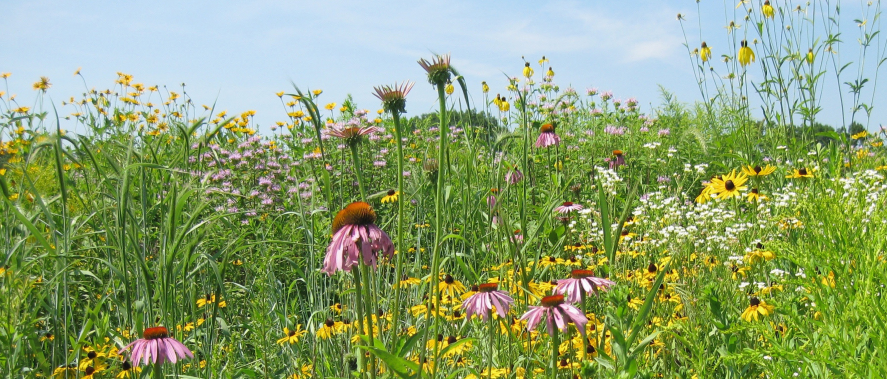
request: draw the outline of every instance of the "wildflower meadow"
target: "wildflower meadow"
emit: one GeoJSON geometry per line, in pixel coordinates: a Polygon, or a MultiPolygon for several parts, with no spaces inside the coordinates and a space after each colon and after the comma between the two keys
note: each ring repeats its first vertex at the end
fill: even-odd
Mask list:
{"type": "Polygon", "coordinates": [[[696,0],[699,15],[726,15],[726,34],[692,36],[688,15],[677,15],[673,27],[684,31],[684,44],[670,47],[687,55],[700,96],[681,103],[664,87],[659,105],[591,86],[575,87],[555,72],[555,58],[525,56],[484,82],[468,82],[448,54],[428,52],[413,66],[427,81],[380,77],[375,88],[352,88],[378,100],[358,105],[351,96],[334,98],[318,83],[280,83],[278,123],[259,126],[250,110],[228,112],[190,97],[185,89],[145,83],[122,71],[105,91],[86,86],[82,94],[53,94],[51,78],[22,78],[0,71],[0,372],[2,378],[847,378],[887,378],[887,305],[882,296],[887,278],[887,130],[876,117],[879,68],[887,57],[887,42],[879,35],[880,2],[864,2],[848,11],[841,1],[750,1],[720,5],[696,0]],[[843,125],[825,126],[818,118],[827,107],[841,113],[843,125]],[[437,103],[420,105],[411,99],[418,91],[436,95],[437,103]],[[839,25],[853,19],[858,35],[847,35],[839,25]]]}

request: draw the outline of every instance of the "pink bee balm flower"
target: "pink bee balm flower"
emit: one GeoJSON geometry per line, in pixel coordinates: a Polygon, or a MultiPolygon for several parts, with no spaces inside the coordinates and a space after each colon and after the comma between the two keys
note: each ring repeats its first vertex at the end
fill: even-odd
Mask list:
{"type": "Polygon", "coordinates": [[[142,339],[138,339],[119,351],[118,354],[123,354],[123,352],[132,348],[130,355],[130,360],[133,366],[137,366],[140,364],[147,365],[148,363],[157,364],[161,364],[167,362],[176,363],[179,359],[188,358],[193,358],[193,354],[185,345],[170,336],[166,327],[153,327],[144,330],[142,339]]]}
{"type": "Polygon", "coordinates": [[[377,258],[376,253],[380,251],[387,256],[393,255],[394,246],[389,236],[374,224],[376,220],[376,214],[370,205],[364,202],[353,202],[337,213],[332,224],[333,237],[327,251],[321,271],[331,276],[337,270],[348,272],[358,262],[358,258],[362,255],[364,264],[375,268],[377,258]]]}
{"type": "Polygon", "coordinates": [[[582,210],[584,208],[579,204],[575,204],[571,202],[564,202],[562,205],[555,208],[555,212],[562,214],[564,214],[576,211],[582,210]]]}
{"type": "Polygon", "coordinates": [[[602,278],[594,277],[592,270],[585,270],[577,269],[571,271],[571,278],[567,279],[559,280],[554,292],[563,295],[567,295],[567,301],[574,303],[581,301],[581,296],[582,292],[587,293],[596,293],[599,291],[605,291],[610,287],[616,284],[615,282],[602,278]]]}
{"type": "Polygon", "coordinates": [[[531,306],[529,311],[520,318],[527,321],[527,330],[531,331],[537,327],[544,318],[549,334],[553,336],[555,326],[562,331],[566,333],[569,322],[573,322],[584,338],[585,334],[585,326],[588,322],[586,316],[577,308],[564,302],[564,295],[553,295],[544,297],[541,300],[542,306],[531,306]]]}
{"type": "Polygon", "coordinates": [[[540,148],[548,147],[554,145],[558,145],[560,141],[560,137],[555,133],[555,129],[553,125],[549,123],[541,126],[540,130],[541,132],[535,144],[535,148],[540,148]]]}
{"type": "Polygon", "coordinates": [[[486,283],[478,286],[478,292],[467,299],[463,302],[462,306],[466,313],[466,318],[470,318],[473,315],[481,315],[484,321],[488,320],[493,306],[495,306],[497,314],[501,317],[505,317],[509,310],[511,305],[514,301],[506,292],[497,290],[499,284],[493,283],[486,283]]]}

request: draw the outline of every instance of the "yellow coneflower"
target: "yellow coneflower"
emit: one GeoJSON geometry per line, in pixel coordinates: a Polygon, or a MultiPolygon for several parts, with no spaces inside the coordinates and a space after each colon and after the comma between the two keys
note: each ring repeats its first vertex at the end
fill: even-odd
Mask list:
{"type": "Polygon", "coordinates": [[[812,178],[815,176],[813,175],[814,169],[801,168],[799,169],[794,169],[791,174],[786,176],[786,178],[798,179],[799,178],[812,178]]]}
{"type": "Polygon", "coordinates": [[[324,323],[321,328],[316,331],[316,337],[323,339],[328,339],[335,335],[339,334],[342,328],[343,324],[342,322],[336,322],[331,319],[327,319],[324,323]]]}
{"type": "Polygon", "coordinates": [[[733,280],[737,280],[742,277],[746,276],[749,269],[748,267],[743,266],[739,266],[734,263],[730,265],[730,269],[732,273],[732,278],[733,280]]]}
{"type": "Polygon", "coordinates": [[[555,74],[552,67],[549,67],[547,72],[546,73],[546,77],[552,78],[555,74]]]}
{"type": "Polygon", "coordinates": [[[538,62],[540,66],[544,65],[544,63],[548,63],[550,61],[543,55],[541,59],[538,62]]]}
{"type": "Polygon", "coordinates": [[[769,0],[765,0],[763,5],[762,8],[762,14],[763,14],[765,18],[774,18],[775,12],[774,8],[771,5],[769,0]]]}
{"type": "Polygon", "coordinates": [[[400,192],[393,190],[389,190],[387,193],[381,200],[382,203],[393,203],[397,201],[399,196],[400,192]]]}
{"type": "Polygon", "coordinates": [[[454,87],[450,81],[448,81],[445,87],[445,91],[447,95],[452,95],[452,94],[454,91],[454,87]]]}
{"type": "Polygon", "coordinates": [[[712,194],[717,196],[720,199],[726,199],[741,195],[741,191],[746,190],[747,186],[744,185],[748,179],[745,173],[739,173],[738,175],[734,169],[730,174],[725,175],[720,178],[717,178],[712,181],[712,194]]]}
{"type": "Polygon", "coordinates": [[[534,70],[530,67],[530,63],[526,61],[525,66],[523,69],[523,76],[528,79],[532,77],[534,73],[534,70]]]}
{"type": "Polygon", "coordinates": [[[813,49],[811,48],[809,48],[807,53],[806,58],[807,63],[812,65],[814,61],[815,55],[814,57],[813,49]]]}
{"type": "Polygon", "coordinates": [[[774,306],[770,305],[756,297],[752,297],[750,300],[750,304],[748,308],[747,307],[740,317],[746,321],[751,322],[752,320],[757,321],[759,320],[759,316],[767,316],[771,315],[774,311],[774,306]]]}
{"type": "Polygon", "coordinates": [[[645,303],[642,299],[628,295],[627,297],[627,301],[628,305],[631,309],[637,310],[645,303]]]}
{"type": "Polygon", "coordinates": [[[545,256],[539,259],[538,266],[541,267],[547,267],[552,266],[563,265],[565,261],[561,258],[558,258],[549,256],[545,256]]]}
{"type": "Polygon", "coordinates": [[[746,40],[741,40],[741,47],[738,53],[738,59],[741,66],[743,67],[747,66],[751,62],[755,62],[756,59],[754,51],[749,47],[746,40]]]}
{"type": "Polygon", "coordinates": [[[765,176],[769,175],[775,171],[776,167],[768,164],[764,166],[753,166],[749,165],[742,168],[742,172],[748,176],[754,177],[755,176],[765,176]]]}
{"type": "Polygon", "coordinates": [[[283,345],[287,343],[294,344],[298,342],[300,338],[308,332],[306,330],[302,330],[302,325],[298,324],[293,330],[289,330],[286,326],[283,331],[284,333],[284,337],[277,340],[277,344],[283,345]]]}
{"type": "Polygon", "coordinates": [[[320,89],[315,89],[317,90],[313,90],[312,92],[314,96],[318,96],[324,91],[320,89]]]}
{"type": "Polygon", "coordinates": [[[703,41],[699,52],[700,57],[702,61],[703,62],[707,62],[711,57],[712,52],[710,48],[707,44],[707,43],[703,41]]]}
{"type": "Polygon", "coordinates": [[[744,260],[749,264],[753,264],[760,261],[767,261],[771,260],[775,258],[775,253],[764,249],[763,244],[758,243],[755,249],[745,255],[744,260]]]}

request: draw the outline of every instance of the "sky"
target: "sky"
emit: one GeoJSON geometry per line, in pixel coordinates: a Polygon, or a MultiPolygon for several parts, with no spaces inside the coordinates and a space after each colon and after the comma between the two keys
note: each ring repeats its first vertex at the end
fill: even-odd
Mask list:
{"type": "MultiPolygon", "coordinates": [[[[30,85],[44,75],[54,84],[48,93],[57,106],[72,96],[78,97],[88,88],[112,88],[118,72],[134,75],[134,82],[164,86],[177,92],[183,82],[192,101],[232,113],[256,110],[255,121],[264,129],[287,116],[275,92],[292,90],[292,82],[304,89],[323,89],[319,103],[340,102],[350,93],[360,108],[375,110],[381,106],[372,93],[373,86],[409,80],[417,83],[408,98],[407,109],[412,116],[436,110],[436,94],[416,61],[440,53],[451,53],[453,64],[467,80],[473,101],[482,102],[481,81],[488,81],[492,93],[505,92],[506,75],[519,76],[525,58],[534,65],[545,54],[556,74],[555,81],[562,87],[572,86],[581,94],[589,87],[613,91],[616,98],[636,97],[645,112],[661,103],[660,85],[686,103],[702,100],[684,42],[696,47],[703,38],[712,48],[714,57],[730,53],[725,25],[732,19],[735,2],[680,0],[588,1],[464,1],[253,1],[33,1],[13,2],[0,0],[0,72],[11,72],[6,91],[26,106],[38,96],[30,85]],[[676,19],[678,12],[685,16],[684,30],[676,19]],[[78,67],[86,81],[72,75],[78,67]]],[[[842,30],[848,42],[841,54],[846,63],[857,57],[855,39],[859,32],[852,19],[862,18],[858,1],[842,1],[842,30]]],[[[837,79],[827,79],[820,120],[839,127],[843,122],[837,102],[837,79]]],[[[884,88],[868,87],[867,100],[875,88],[875,108],[869,130],[887,123],[887,112],[877,107],[885,101],[884,88]]],[[[870,52],[866,69],[873,75],[877,55],[870,52]]],[[[753,33],[747,25],[733,33],[753,33]]],[[[60,109],[63,116],[76,110],[70,107],[60,109]]],[[[760,72],[750,71],[750,78],[760,80],[760,72]]]]}

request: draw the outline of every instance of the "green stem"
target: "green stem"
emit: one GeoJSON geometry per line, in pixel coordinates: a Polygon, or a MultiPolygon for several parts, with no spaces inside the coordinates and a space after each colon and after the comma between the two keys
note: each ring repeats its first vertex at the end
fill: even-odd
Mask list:
{"type": "MultiPolygon", "coordinates": [[[[395,136],[397,143],[398,189],[397,187],[398,197],[397,201],[398,207],[398,216],[396,249],[398,253],[396,257],[395,272],[395,286],[394,303],[392,321],[392,330],[393,336],[397,336],[399,324],[401,289],[400,281],[403,273],[402,266],[402,257],[406,253],[403,241],[404,202],[406,199],[404,192],[403,173],[403,151],[402,134],[400,122],[400,117],[398,111],[392,111],[395,129],[395,136]]],[[[396,341],[396,338],[392,338],[392,342],[396,341]]]]}
{"type": "Polygon", "coordinates": [[[162,367],[162,363],[154,363],[152,368],[153,373],[152,377],[155,379],[159,379],[163,378],[162,367]]]}
{"type": "Polygon", "coordinates": [[[495,321],[492,310],[489,310],[490,314],[489,335],[489,358],[488,369],[489,379],[492,379],[492,377],[494,362],[493,356],[494,352],[493,345],[494,347],[494,341],[495,321]]]}
{"type": "Polygon", "coordinates": [[[557,377],[557,363],[559,343],[558,340],[558,328],[552,328],[553,332],[551,336],[552,346],[551,363],[550,361],[551,367],[550,366],[551,372],[550,377],[554,379],[557,377]]]}
{"type": "MultiPolygon", "coordinates": [[[[430,298],[431,303],[426,310],[426,320],[430,319],[432,306],[440,306],[439,297],[440,252],[443,229],[443,188],[446,177],[446,163],[445,163],[447,143],[447,132],[448,126],[447,122],[445,89],[443,84],[437,85],[440,109],[440,114],[438,164],[438,171],[436,187],[435,206],[435,232],[432,265],[431,275],[432,283],[430,290],[432,294],[430,298]]],[[[437,356],[439,349],[439,344],[435,344],[433,359],[435,363],[432,369],[432,378],[436,377],[437,367],[437,356]]],[[[435,336],[439,333],[440,323],[440,318],[435,316],[433,336],[435,336]]]]}
{"type": "MultiPolygon", "coordinates": [[[[366,330],[369,340],[369,344],[371,347],[375,347],[374,334],[374,324],[372,316],[376,314],[374,304],[372,293],[372,286],[370,280],[370,267],[360,262],[359,265],[364,282],[365,292],[366,321],[368,326],[366,330]]],[[[370,378],[376,378],[375,360],[372,356],[369,361],[370,369],[370,378]]]]}
{"type": "Polygon", "coordinates": [[[350,148],[352,156],[353,163],[355,170],[355,172],[357,179],[362,202],[365,201],[367,196],[365,188],[363,182],[363,178],[358,154],[357,145],[356,143],[350,143],[350,148]]]}
{"type": "MultiPolygon", "coordinates": [[[[356,292],[356,306],[358,315],[358,330],[361,335],[364,335],[364,312],[361,295],[362,289],[360,274],[360,269],[354,271],[354,281],[356,292]]],[[[366,366],[364,360],[364,352],[357,348],[357,358],[359,371],[362,372],[366,371],[366,366]]],[[[358,265],[361,266],[360,262],[358,265]]]]}

